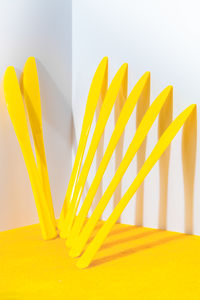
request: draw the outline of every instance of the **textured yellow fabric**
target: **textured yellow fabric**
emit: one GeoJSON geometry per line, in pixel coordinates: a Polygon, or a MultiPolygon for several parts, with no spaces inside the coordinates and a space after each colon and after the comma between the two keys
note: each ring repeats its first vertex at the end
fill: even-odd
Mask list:
{"type": "Polygon", "coordinates": [[[116,224],[95,257],[89,268],[83,270],[76,268],[75,259],[70,258],[66,250],[65,241],[59,238],[45,242],[41,236],[39,225],[34,225],[0,233],[1,246],[0,251],[0,299],[116,299],[191,299],[200,299],[200,237],[140,227],[116,224]]]}

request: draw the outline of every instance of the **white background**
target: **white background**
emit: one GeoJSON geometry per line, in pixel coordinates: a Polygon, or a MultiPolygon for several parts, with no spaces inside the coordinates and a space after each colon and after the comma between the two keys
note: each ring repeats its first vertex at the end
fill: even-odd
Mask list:
{"type": "MultiPolygon", "coordinates": [[[[65,194],[68,180],[71,170],[71,127],[72,123],[71,112],[71,71],[72,67],[71,52],[71,1],[59,0],[16,0],[0,0],[0,75],[2,79],[6,66],[13,65],[20,75],[26,60],[30,56],[35,56],[37,62],[40,84],[43,116],[44,138],[52,193],[56,214],[58,217],[65,194]]],[[[20,148],[6,110],[1,99],[0,120],[0,230],[8,229],[38,222],[37,213],[31,188],[27,172],[20,148]]]]}
{"type": "MultiPolygon", "coordinates": [[[[199,92],[200,78],[199,74],[200,66],[200,21],[199,14],[200,6],[199,1],[170,0],[166,1],[152,0],[108,0],[84,0],[86,1],[76,0],[73,3],[72,32],[73,64],[73,74],[72,103],[77,139],[80,135],[81,121],[83,117],[86,100],[92,77],[99,62],[105,56],[109,56],[109,83],[122,63],[127,62],[129,66],[129,92],[145,71],[151,71],[151,102],[168,85],[174,85],[174,116],[178,115],[188,104],[197,103],[199,116],[199,110],[200,96],[199,92]]],[[[175,139],[172,145],[171,152],[169,183],[167,229],[178,231],[184,231],[184,197],[181,154],[181,131],[175,139]]],[[[157,164],[145,181],[144,212],[144,226],[157,227],[158,221],[159,193],[159,169],[157,164]]],[[[194,230],[195,234],[200,234],[200,189],[199,132],[197,142],[197,157],[194,208],[194,230]]],[[[135,220],[135,206],[134,197],[122,216],[123,222],[134,224],[135,220]]],[[[148,135],[147,156],[157,141],[157,124],[155,124],[148,135]]],[[[135,174],[135,165],[134,161],[126,175],[123,185],[123,192],[127,189],[135,174]]],[[[135,115],[132,116],[126,131],[125,146],[134,134],[135,126],[135,115]]],[[[104,191],[114,170],[112,161],[104,178],[104,191]]],[[[113,118],[111,117],[108,128],[106,130],[106,137],[110,136],[113,127],[113,118]]],[[[112,202],[103,217],[108,216],[112,208],[112,202]]],[[[93,178],[95,171],[94,164],[89,181],[93,178]]]]}
{"type": "MultiPolygon", "coordinates": [[[[72,119],[71,114],[71,101],[77,141],[79,137],[87,96],[93,75],[100,60],[105,56],[109,56],[109,83],[122,63],[127,62],[129,66],[129,93],[140,77],[147,70],[151,72],[151,102],[169,84],[174,85],[174,116],[178,115],[186,106],[192,103],[197,103],[199,115],[200,26],[199,12],[200,8],[199,1],[173,0],[164,1],[154,0],[94,0],[76,0],[72,1],[66,0],[28,0],[6,1],[1,0],[0,21],[0,74],[2,78],[8,64],[15,66],[19,75],[28,56],[35,56],[37,60],[42,99],[44,134],[50,180],[55,209],[58,217],[64,197],[71,168],[72,119]]],[[[37,214],[27,172],[19,146],[5,108],[1,102],[0,117],[0,230],[7,229],[33,223],[38,221],[37,214]]],[[[176,231],[184,231],[184,197],[181,156],[181,131],[172,144],[170,165],[167,228],[176,231]]],[[[157,227],[158,221],[159,193],[159,170],[157,164],[145,181],[144,214],[144,226],[157,227]]],[[[194,233],[200,234],[200,189],[199,132],[197,142],[197,157],[194,208],[194,233]]],[[[122,221],[131,224],[135,223],[135,207],[134,196],[122,217],[122,221]]],[[[134,113],[126,129],[124,150],[126,149],[135,131],[135,115],[134,113]]],[[[136,160],[134,160],[123,181],[123,193],[127,188],[135,175],[136,160]]],[[[147,156],[157,141],[157,122],[148,135],[147,156]]],[[[104,177],[104,190],[114,172],[113,158],[104,177]]],[[[113,114],[106,129],[106,145],[113,128],[113,114]]],[[[109,214],[112,208],[112,201],[104,214],[105,219],[109,214]]],[[[89,177],[89,184],[95,172],[95,163],[89,177]]]]}

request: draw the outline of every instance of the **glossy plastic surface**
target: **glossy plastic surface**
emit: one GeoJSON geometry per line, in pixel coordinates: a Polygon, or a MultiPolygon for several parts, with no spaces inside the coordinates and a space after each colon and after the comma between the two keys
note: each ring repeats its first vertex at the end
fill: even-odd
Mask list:
{"type": "MultiPolygon", "coordinates": [[[[52,216],[52,212],[49,207],[49,203],[46,196],[41,175],[41,169],[38,170],[33,153],[29,136],[28,128],[21,91],[15,71],[14,67],[8,67],[5,73],[3,85],[4,89],[4,95],[11,120],[17,137],[21,148],[28,172],[34,196],[40,222],[42,233],[44,239],[49,239],[53,238],[57,236],[57,231],[52,216]]],[[[31,124],[35,129],[35,125],[37,129],[37,124],[31,124]]],[[[40,156],[38,151],[37,157],[40,156]]],[[[28,77],[28,74],[24,75],[28,77]]]]}
{"type": "Polygon", "coordinates": [[[41,108],[40,93],[38,77],[36,63],[34,57],[29,57],[26,62],[24,68],[21,80],[21,87],[23,94],[28,114],[33,136],[36,154],[36,157],[38,170],[41,175],[42,181],[44,188],[45,194],[51,215],[52,221],[56,227],[56,222],[54,212],[49,180],[45,151],[44,144],[42,124],[42,113],[41,108]]]}

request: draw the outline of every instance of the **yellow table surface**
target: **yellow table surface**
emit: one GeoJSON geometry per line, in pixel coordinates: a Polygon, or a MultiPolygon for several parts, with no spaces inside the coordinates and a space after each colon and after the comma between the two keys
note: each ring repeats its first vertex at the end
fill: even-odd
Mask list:
{"type": "Polygon", "coordinates": [[[140,227],[116,224],[112,231],[89,268],[81,270],[76,267],[75,260],[68,257],[68,252],[64,240],[59,238],[49,241],[42,241],[39,225],[33,225],[0,233],[0,299],[107,299],[200,299],[200,237],[181,234],[140,227]]]}

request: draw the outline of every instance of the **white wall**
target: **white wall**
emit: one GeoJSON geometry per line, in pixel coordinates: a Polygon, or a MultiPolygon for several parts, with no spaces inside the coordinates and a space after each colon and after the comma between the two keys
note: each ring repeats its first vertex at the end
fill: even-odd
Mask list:
{"type": "MultiPolygon", "coordinates": [[[[17,69],[18,73],[20,73],[26,60],[30,56],[35,56],[37,61],[41,92],[41,96],[43,115],[43,123],[46,152],[51,185],[54,204],[57,217],[60,210],[64,198],[71,169],[71,128],[72,124],[71,111],[71,80],[72,62],[71,58],[72,54],[71,39],[71,0],[22,0],[12,1],[2,0],[0,12],[0,76],[2,77],[7,66],[12,65],[17,69]]],[[[0,230],[4,230],[38,222],[37,214],[30,184],[28,176],[21,152],[5,107],[1,100],[0,119],[0,230]]]]}
{"type": "MultiPolygon", "coordinates": [[[[44,135],[49,172],[55,209],[58,217],[64,197],[71,168],[71,142],[72,130],[71,105],[71,85],[72,87],[72,106],[77,141],[79,136],[89,87],[96,68],[103,56],[109,56],[109,83],[122,63],[129,62],[129,92],[140,77],[147,70],[151,71],[151,102],[169,84],[174,85],[174,117],[190,103],[197,103],[199,116],[199,76],[198,72],[200,68],[200,24],[199,13],[200,5],[198,1],[186,1],[170,0],[166,1],[152,0],[122,0],[95,0],[75,1],[63,0],[22,0],[12,1],[2,0],[0,14],[0,74],[2,78],[7,65],[15,66],[19,75],[28,56],[36,56],[42,97],[44,135]]],[[[7,229],[37,222],[38,219],[30,184],[23,158],[4,104],[0,102],[0,230],[7,229]]],[[[181,132],[173,142],[171,153],[168,204],[168,229],[179,231],[184,231],[184,196],[181,155],[181,132]]],[[[144,226],[156,227],[158,223],[159,191],[159,169],[157,164],[145,181],[144,214],[144,226]]],[[[200,234],[200,187],[198,183],[200,179],[199,133],[197,143],[197,159],[194,204],[194,233],[200,234]]],[[[121,218],[123,222],[135,224],[135,196],[121,218]]],[[[124,193],[136,173],[136,160],[134,160],[123,181],[123,191],[124,193]]],[[[135,130],[135,113],[126,128],[124,151],[126,149],[135,130]]],[[[153,127],[148,137],[147,150],[148,155],[157,139],[157,122],[153,127]]],[[[113,158],[104,177],[104,191],[114,171],[113,158]]],[[[113,114],[106,132],[106,145],[113,128],[113,114]]],[[[112,201],[103,217],[107,218],[112,208],[112,201]]],[[[95,172],[95,164],[93,164],[89,180],[89,184],[95,172]]]]}
{"type": "MultiPolygon", "coordinates": [[[[192,103],[198,103],[198,118],[200,99],[199,89],[200,51],[200,21],[199,14],[200,6],[199,1],[173,0],[162,1],[156,0],[95,0],[74,0],[73,5],[72,27],[73,67],[73,76],[72,101],[73,113],[77,138],[79,137],[87,96],[91,81],[96,68],[101,59],[105,56],[109,56],[109,83],[122,63],[127,62],[129,66],[129,92],[145,71],[151,71],[151,102],[169,84],[174,85],[174,116],[178,115],[186,106],[192,103]]],[[[168,229],[178,231],[184,231],[184,198],[181,153],[181,133],[179,133],[172,144],[171,153],[169,184],[168,211],[168,229]]],[[[159,169],[157,164],[145,181],[144,214],[144,226],[156,227],[158,223],[159,189],[159,169]]],[[[198,132],[197,145],[197,157],[194,208],[194,233],[200,234],[200,187],[199,182],[200,178],[199,143],[200,138],[198,132]]],[[[134,197],[123,215],[123,222],[134,224],[135,220],[135,211],[134,197]]],[[[157,139],[157,124],[154,125],[148,137],[147,154],[149,154],[157,139]]],[[[129,123],[126,132],[125,145],[130,140],[135,129],[135,114],[129,123]]],[[[135,162],[129,169],[123,184],[124,191],[135,175],[135,162]]],[[[113,171],[113,163],[110,164],[108,172],[104,180],[104,189],[113,171]]],[[[112,120],[110,120],[110,129],[106,129],[107,136],[111,134],[112,120]]],[[[94,175],[95,166],[94,165],[89,182],[94,175]]],[[[112,203],[104,216],[108,215],[112,207],[112,203]]]]}

